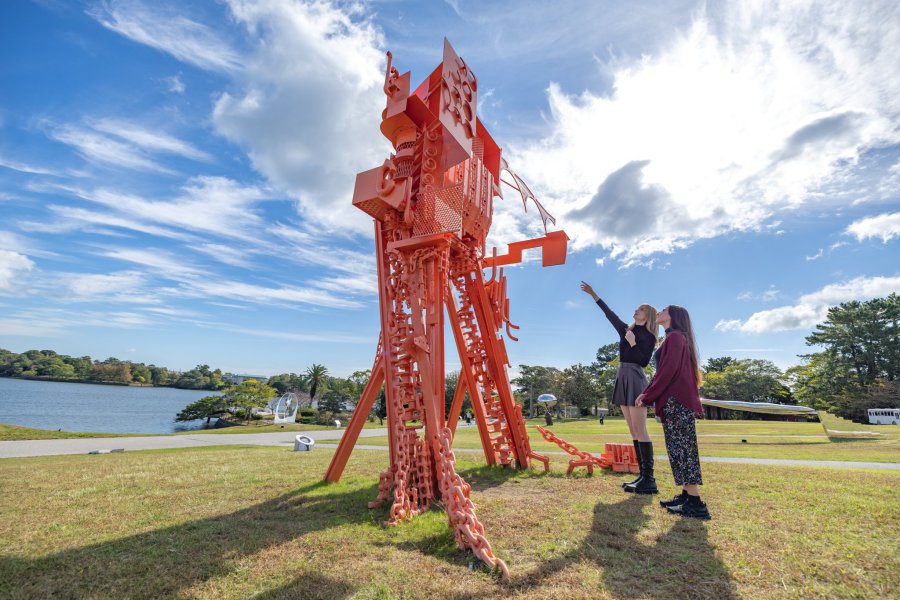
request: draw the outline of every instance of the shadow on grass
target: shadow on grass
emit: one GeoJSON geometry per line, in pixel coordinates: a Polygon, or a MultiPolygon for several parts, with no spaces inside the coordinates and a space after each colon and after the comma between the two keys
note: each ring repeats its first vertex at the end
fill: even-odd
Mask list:
{"type": "MultiPolygon", "coordinates": [[[[716,556],[708,541],[706,523],[684,518],[677,519],[671,528],[654,540],[639,540],[639,535],[649,519],[644,510],[647,504],[657,505],[657,497],[631,496],[613,504],[598,503],[594,509],[594,518],[591,530],[580,545],[566,554],[550,561],[539,569],[525,576],[523,583],[517,586],[523,589],[535,589],[578,561],[595,563],[602,571],[606,590],[615,598],[713,598],[717,600],[730,600],[738,597],[727,570],[716,556]]],[[[662,507],[653,506],[662,512],[662,507]]]]}
{"type": "MultiPolygon", "coordinates": [[[[380,527],[379,513],[365,510],[365,503],[377,493],[376,485],[356,489],[328,492],[326,482],[317,482],[239,511],[60,552],[34,559],[0,556],[0,598],[94,598],[169,597],[204,581],[225,576],[240,569],[241,559],[272,546],[288,542],[305,534],[353,523],[371,522],[373,527],[380,527]]],[[[346,597],[352,592],[350,585],[312,574],[296,580],[261,597],[266,598],[289,598],[302,589],[302,596],[310,598],[346,597]]]]}
{"type": "Polygon", "coordinates": [[[581,544],[570,551],[547,562],[538,569],[520,577],[513,575],[513,581],[507,591],[511,593],[529,593],[542,587],[553,588],[554,579],[564,579],[562,572],[577,564],[592,563],[602,570],[605,590],[615,598],[706,598],[718,600],[736,600],[738,596],[727,569],[716,556],[708,541],[705,523],[686,519],[678,519],[671,528],[655,540],[641,541],[638,536],[648,520],[644,510],[648,503],[656,504],[657,497],[630,496],[622,501],[612,504],[598,503],[594,509],[594,519],[591,530],[581,544]]]}

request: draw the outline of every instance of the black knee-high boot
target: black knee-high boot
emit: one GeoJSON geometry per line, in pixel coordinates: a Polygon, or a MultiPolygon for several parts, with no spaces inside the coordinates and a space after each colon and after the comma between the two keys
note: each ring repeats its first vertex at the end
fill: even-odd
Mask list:
{"type": "MultiPolygon", "coordinates": [[[[641,459],[640,446],[638,440],[633,440],[633,443],[637,460],[639,466],[642,464],[641,459]]],[[[623,488],[627,486],[633,486],[637,484],[640,480],[643,475],[643,468],[641,467],[638,477],[631,481],[626,482],[622,484],[623,488]]]]}
{"type": "Polygon", "coordinates": [[[634,492],[640,494],[656,494],[658,491],[654,476],[654,460],[652,442],[639,442],[641,449],[642,478],[633,487],[634,492]]]}

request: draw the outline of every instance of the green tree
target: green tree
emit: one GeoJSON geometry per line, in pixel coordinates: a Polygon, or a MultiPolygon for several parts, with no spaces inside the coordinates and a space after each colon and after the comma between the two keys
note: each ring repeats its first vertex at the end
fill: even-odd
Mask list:
{"type": "Polygon", "coordinates": [[[320,412],[328,412],[336,414],[347,410],[346,405],[349,401],[348,397],[339,391],[333,389],[324,393],[319,401],[318,408],[320,412]]]}
{"type": "Polygon", "coordinates": [[[755,359],[734,360],[720,371],[711,371],[706,374],[700,393],[707,397],[728,400],[751,402],[791,403],[792,399],[790,391],[783,383],[784,374],[772,361],[755,359]]]}
{"type": "Polygon", "coordinates": [[[303,376],[292,373],[285,373],[270,377],[267,384],[277,389],[279,396],[289,392],[309,392],[308,385],[305,381],[303,376]]]}
{"type": "Polygon", "coordinates": [[[519,376],[510,381],[516,388],[516,392],[527,401],[525,405],[529,415],[534,416],[537,404],[537,398],[542,394],[548,393],[559,396],[560,383],[562,374],[560,370],[554,367],[534,366],[519,364],[519,376]]]}
{"type": "Polygon", "coordinates": [[[240,407],[244,412],[245,419],[249,420],[251,415],[252,409],[266,406],[269,401],[277,394],[275,389],[255,379],[248,379],[230,388],[223,395],[224,402],[230,407],[240,407]]]}
{"type": "Polygon", "coordinates": [[[139,383],[151,383],[152,379],[152,374],[149,367],[142,363],[131,363],[131,372],[132,380],[139,383]]]}
{"type": "Polygon", "coordinates": [[[848,302],[829,309],[826,319],[806,339],[807,345],[823,347],[823,351],[804,356],[805,363],[791,370],[789,375],[797,396],[810,406],[828,409],[843,417],[865,422],[867,408],[876,408],[881,395],[874,393],[875,389],[891,389],[892,383],[900,380],[900,296],[893,293],[885,298],[878,298],[865,302],[848,302]]]}
{"type": "Polygon", "coordinates": [[[591,409],[597,407],[601,393],[592,369],[579,363],[563,370],[562,374],[559,400],[564,404],[577,406],[582,416],[590,415],[591,409]]]}
{"type": "Polygon", "coordinates": [[[314,401],[316,395],[319,390],[319,386],[323,384],[328,373],[327,367],[319,364],[313,364],[312,366],[308,367],[305,376],[307,382],[309,386],[309,390],[311,401],[314,401]]]}
{"type": "Polygon", "coordinates": [[[228,411],[227,401],[223,395],[216,394],[204,397],[188,405],[176,415],[176,421],[187,421],[206,418],[207,425],[211,418],[222,415],[228,411]]]}
{"type": "Polygon", "coordinates": [[[168,369],[165,367],[158,367],[154,365],[150,365],[151,381],[154,386],[167,386],[170,382],[170,375],[168,369]]]}
{"type": "Polygon", "coordinates": [[[704,371],[707,373],[724,371],[726,367],[737,362],[734,358],[726,356],[725,357],[713,358],[708,359],[704,367],[704,371]]]}

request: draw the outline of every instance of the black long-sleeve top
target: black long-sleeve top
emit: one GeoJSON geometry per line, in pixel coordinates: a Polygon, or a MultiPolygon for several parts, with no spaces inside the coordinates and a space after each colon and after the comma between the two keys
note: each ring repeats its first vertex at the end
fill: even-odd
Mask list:
{"type": "Polygon", "coordinates": [[[619,353],[620,363],[633,363],[645,368],[648,365],[657,343],[657,338],[644,326],[635,326],[633,330],[635,337],[635,346],[631,346],[624,337],[628,327],[608,306],[602,299],[598,298],[597,303],[620,337],[619,353]]]}

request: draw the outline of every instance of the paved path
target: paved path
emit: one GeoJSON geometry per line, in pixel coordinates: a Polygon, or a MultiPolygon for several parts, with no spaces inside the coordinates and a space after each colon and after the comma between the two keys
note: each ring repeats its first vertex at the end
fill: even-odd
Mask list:
{"type": "MultiPolygon", "coordinates": [[[[316,440],[337,438],[343,435],[342,431],[332,430],[274,432],[269,433],[223,434],[195,434],[164,436],[54,439],[38,440],[0,441],[0,458],[12,458],[36,456],[75,454],[85,454],[95,451],[106,452],[112,450],[137,450],[181,448],[226,445],[259,445],[270,446],[293,445],[296,436],[302,434],[316,440]]],[[[387,429],[362,429],[360,437],[387,436],[387,429]]]]}
{"type": "MultiPolygon", "coordinates": [[[[315,440],[334,440],[338,431],[328,430],[235,434],[203,434],[163,436],[95,438],[82,438],[43,440],[0,441],[0,458],[77,454],[86,454],[94,451],[163,449],[229,445],[292,446],[296,435],[305,435],[315,440]]],[[[753,458],[701,456],[703,462],[792,466],[805,466],[872,469],[900,471],[900,463],[890,463],[753,458]]],[[[362,429],[359,437],[378,437],[387,435],[387,429],[362,429]]],[[[365,450],[387,451],[387,446],[357,444],[354,449],[365,450]]],[[[482,449],[454,448],[455,453],[483,453],[482,449]]],[[[317,447],[328,449],[337,448],[336,443],[318,443],[317,447]]],[[[542,451],[543,454],[567,456],[563,451],[542,451]]],[[[666,455],[656,455],[656,460],[668,460],[666,455]]]]}
{"type": "MultiPolygon", "coordinates": [[[[855,461],[831,461],[759,458],[731,457],[718,457],[701,455],[701,462],[772,465],[791,466],[805,466],[872,469],[900,471],[900,463],[859,462],[855,461]]],[[[387,447],[383,446],[357,444],[354,449],[386,451],[387,447]]],[[[468,448],[453,448],[454,453],[484,453],[481,448],[474,449],[468,448]]],[[[569,456],[566,452],[558,451],[550,451],[540,450],[540,454],[551,455],[569,456]]],[[[337,444],[321,443],[316,447],[327,448],[337,448],[337,444]]],[[[668,461],[667,455],[655,455],[655,459],[668,461]]]]}

